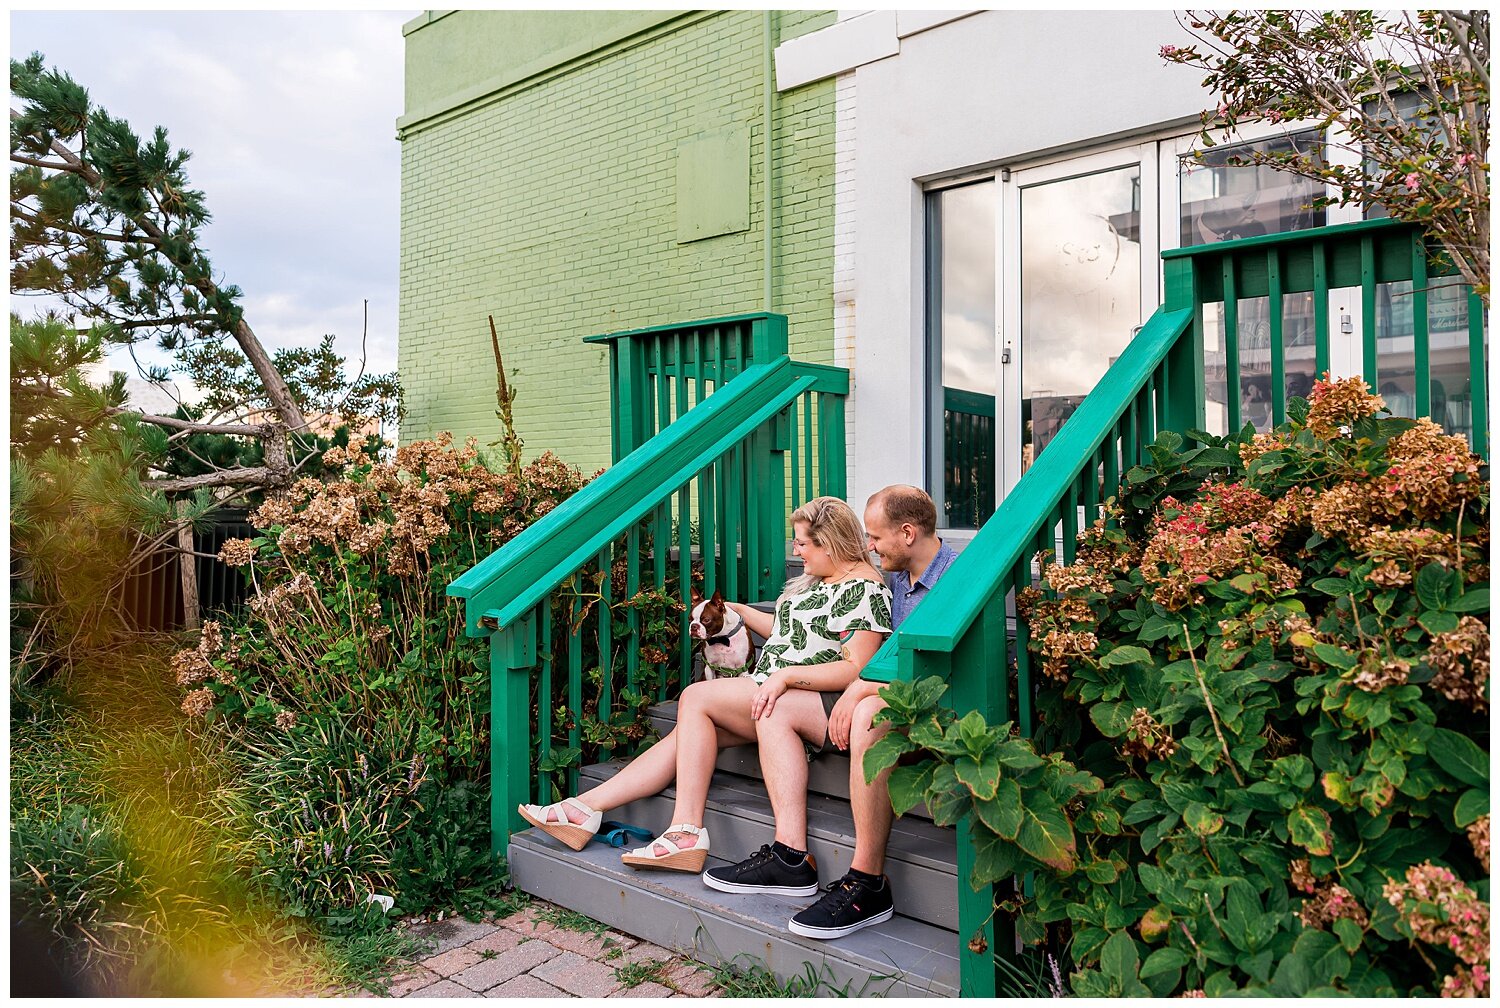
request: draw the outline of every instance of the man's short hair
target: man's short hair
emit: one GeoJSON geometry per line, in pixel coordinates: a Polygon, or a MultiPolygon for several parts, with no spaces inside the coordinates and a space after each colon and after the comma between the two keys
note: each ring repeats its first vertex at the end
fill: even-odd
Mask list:
{"type": "Polygon", "coordinates": [[[866,505],[879,502],[887,521],[893,525],[911,524],[929,536],[936,532],[936,509],[932,498],[920,488],[908,485],[894,485],[884,488],[873,495],[866,505]]]}

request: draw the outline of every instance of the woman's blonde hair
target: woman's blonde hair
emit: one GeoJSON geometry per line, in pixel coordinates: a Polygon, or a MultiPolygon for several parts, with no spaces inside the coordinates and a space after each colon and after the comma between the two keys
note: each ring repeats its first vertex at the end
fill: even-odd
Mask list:
{"type": "MultiPolygon", "coordinates": [[[[813,499],[795,510],[791,516],[794,534],[796,523],[806,524],[812,542],[818,546],[827,549],[836,563],[842,565],[867,564],[866,539],[859,518],[846,502],[836,497],[824,496],[813,499]]],[[[784,594],[799,594],[822,580],[812,575],[804,574],[789,581],[784,589],[784,594]]]]}

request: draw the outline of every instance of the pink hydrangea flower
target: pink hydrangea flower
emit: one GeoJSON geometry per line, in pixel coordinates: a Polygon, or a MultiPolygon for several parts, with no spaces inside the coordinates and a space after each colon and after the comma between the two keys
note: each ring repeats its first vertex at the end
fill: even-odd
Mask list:
{"type": "Polygon", "coordinates": [[[1414,192],[1418,189],[1420,182],[1420,175],[1416,172],[1412,172],[1406,175],[1404,182],[1408,191],[1414,192]]]}

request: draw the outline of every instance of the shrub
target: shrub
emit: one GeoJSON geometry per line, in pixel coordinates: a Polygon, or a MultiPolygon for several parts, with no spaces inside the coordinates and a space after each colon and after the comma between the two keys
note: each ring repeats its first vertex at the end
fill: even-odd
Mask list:
{"type": "MultiPolygon", "coordinates": [[[[242,620],[232,625],[206,624],[197,647],[179,652],[173,661],[184,712],[227,724],[244,767],[225,811],[247,837],[236,854],[265,888],[291,910],[336,930],[366,926],[361,909],[369,892],[393,894],[403,914],[435,908],[474,910],[498,905],[507,875],[489,850],[489,643],[465,636],[462,601],[446,597],[446,585],[583,486],[581,474],[547,453],[515,473],[491,471],[470,442],[458,449],[444,436],[403,446],[387,461],[355,448],[325,452],[324,463],[343,470],[331,481],[302,480],[251,516],[262,536],[226,543],[221,558],[245,569],[255,588],[242,620]]],[[[580,703],[568,697],[566,677],[557,676],[552,697],[533,697],[553,713],[554,745],[531,756],[534,768],[561,772],[584,755],[647,740],[656,679],[645,675],[635,691],[619,691],[608,717],[598,717],[602,680],[596,646],[576,630],[597,607],[599,571],[590,571],[554,604],[555,648],[584,647],[585,690],[580,703]],[[565,745],[572,728],[579,729],[581,746],[565,745]]],[[[610,619],[624,629],[629,609],[661,636],[677,604],[659,593],[647,592],[609,607],[610,619]]]]}
{"type": "Polygon", "coordinates": [[[1049,755],[972,712],[961,719],[940,706],[941,680],[888,687],[892,731],[865,763],[871,774],[911,751],[925,758],[894,770],[890,790],[899,812],[923,800],[943,823],[972,813],[980,833],[973,885],[1035,871],[1034,897],[1008,904],[1025,939],[1071,939],[1072,991],[1080,995],[1203,993],[1423,995],[1488,992],[1488,687],[1487,492],[1479,459],[1429,421],[1377,418],[1382,403],[1355,380],[1316,383],[1310,402],[1294,400],[1286,426],[1222,440],[1194,432],[1203,446],[1184,453],[1180,435],[1162,434],[1098,524],[1084,532],[1073,564],[1045,566],[1046,590],[1025,590],[1018,601],[1046,682],[1037,701],[1049,755]]]}

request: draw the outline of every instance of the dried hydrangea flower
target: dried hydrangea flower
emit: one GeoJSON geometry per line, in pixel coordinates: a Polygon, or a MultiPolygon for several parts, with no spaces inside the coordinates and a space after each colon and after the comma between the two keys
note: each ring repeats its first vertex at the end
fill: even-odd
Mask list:
{"type": "Polygon", "coordinates": [[[1489,838],[1490,816],[1485,814],[1466,828],[1466,834],[1477,858],[1481,863],[1486,872],[1490,871],[1489,858],[1489,838]]]}
{"type": "Polygon", "coordinates": [[[190,716],[200,716],[205,715],[212,709],[215,699],[214,691],[206,687],[191,691],[185,695],[181,705],[181,711],[190,716]]]}
{"type": "Polygon", "coordinates": [[[218,559],[227,566],[234,568],[244,567],[252,563],[256,556],[258,551],[252,539],[235,538],[226,540],[218,555],[218,559]]]}

